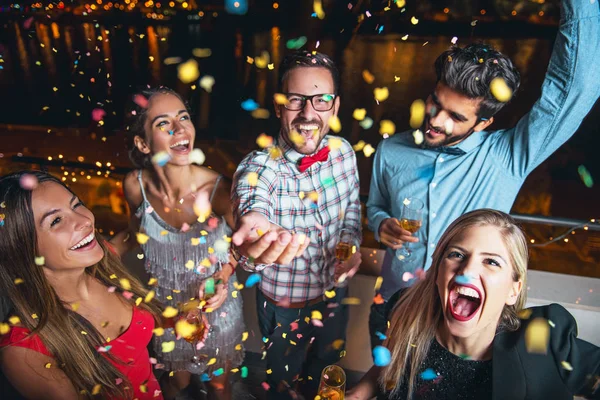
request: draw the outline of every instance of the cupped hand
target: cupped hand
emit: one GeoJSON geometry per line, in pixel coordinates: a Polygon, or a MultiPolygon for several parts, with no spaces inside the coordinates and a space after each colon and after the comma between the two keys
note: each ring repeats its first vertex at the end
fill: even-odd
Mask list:
{"type": "Polygon", "coordinates": [[[415,243],[419,241],[418,238],[414,237],[411,233],[400,226],[398,219],[394,218],[386,218],[380,225],[379,230],[380,242],[386,246],[394,250],[400,249],[404,242],[408,242],[415,243]]]}

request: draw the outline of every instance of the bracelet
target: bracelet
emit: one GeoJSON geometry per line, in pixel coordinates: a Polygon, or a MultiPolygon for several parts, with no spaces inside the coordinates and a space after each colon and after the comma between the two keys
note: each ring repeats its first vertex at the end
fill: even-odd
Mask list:
{"type": "Polygon", "coordinates": [[[270,264],[254,264],[253,259],[250,257],[245,256],[240,254],[235,246],[231,246],[230,250],[234,258],[238,264],[242,266],[243,269],[248,270],[259,272],[265,269],[270,264]]]}

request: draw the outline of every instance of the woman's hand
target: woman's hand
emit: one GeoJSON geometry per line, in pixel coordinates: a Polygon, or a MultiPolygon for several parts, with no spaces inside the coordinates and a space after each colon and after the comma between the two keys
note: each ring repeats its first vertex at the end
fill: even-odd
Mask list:
{"type": "Polygon", "coordinates": [[[208,279],[214,279],[214,294],[210,298],[206,299],[205,309],[216,310],[224,303],[228,295],[228,281],[233,272],[233,267],[228,263],[223,265],[223,268],[215,273],[212,277],[205,280],[202,283],[199,290],[199,299],[203,300],[205,297],[206,286],[208,279]]]}

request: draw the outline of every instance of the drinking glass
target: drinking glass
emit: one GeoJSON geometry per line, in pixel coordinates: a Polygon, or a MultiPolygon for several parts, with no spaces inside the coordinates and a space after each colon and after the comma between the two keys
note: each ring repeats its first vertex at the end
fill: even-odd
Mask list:
{"type": "Polygon", "coordinates": [[[207,365],[206,357],[198,354],[197,346],[199,341],[204,339],[207,327],[206,322],[200,312],[188,314],[186,320],[187,322],[196,326],[196,330],[189,336],[184,337],[185,340],[193,346],[194,354],[186,369],[193,374],[200,374],[206,369],[207,365]]]}
{"type": "MultiPolygon", "coordinates": [[[[404,199],[399,223],[402,228],[414,234],[422,227],[422,213],[424,206],[424,202],[417,198],[409,197],[404,199]]],[[[409,247],[410,242],[404,242],[403,246],[398,252],[398,258],[403,259],[411,257],[412,253],[409,247]]]]}
{"type": "Polygon", "coordinates": [[[322,400],[344,400],[346,381],[346,376],[344,370],[340,367],[336,365],[331,365],[324,368],[322,372],[318,393],[322,400]]]}
{"type": "Polygon", "coordinates": [[[355,245],[355,241],[352,236],[352,232],[348,229],[342,228],[338,233],[338,240],[336,245],[335,254],[337,259],[342,262],[346,261],[352,256],[353,252],[353,248],[355,245]]]}

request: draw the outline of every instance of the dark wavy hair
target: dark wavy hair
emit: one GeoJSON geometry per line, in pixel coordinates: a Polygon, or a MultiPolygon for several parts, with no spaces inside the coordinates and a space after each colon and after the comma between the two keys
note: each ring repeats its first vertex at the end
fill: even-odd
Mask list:
{"type": "Polygon", "coordinates": [[[133,96],[128,104],[126,111],[126,125],[125,130],[126,134],[128,154],[131,161],[135,167],[139,169],[148,168],[152,166],[151,161],[151,156],[143,153],[139,151],[134,142],[134,139],[137,135],[147,141],[146,133],[144,126],[146,121],[147,107],[142,107],[143,103],[140,106],[141,101],[136,100],[136,96],[143,96],[141,100],[149,102],[154,95],[159,94],[169,94],[177,97],[184,105],[189,114],[190,111],[187,103],[176,91],[164,86],[148,88],[140,90],[133,96]]]}
{"type": "Polygon", "coordinates": [[[490,90],[490,83],[495,78],[500,76],[515,95],[520,85],[520,74],[509,58],[488,45],[480,43],[475,43],[462,48],[454,47],[442,53],[436,60],[434,64],[438,82],[442,82],[453,90],[471,98],[482,98],[477,115],[481,119],[489,119],[507,104],[499,101],[493,96],[490,90]]]}
{"type": "Polygon", "coordinates": [[[305,67],[312,68],[317,67],[326,68],[331,74],[333,81],[335,94],[339,94],[340,80],[340,76],[339,71],[331,58],[323,53],[314,53],[304,50],[297,50],[286,55],[281,62],[279,68],[278,90],[281,92],[283,89],[283,84],[289,72],[298,67],[305,67]]]}

